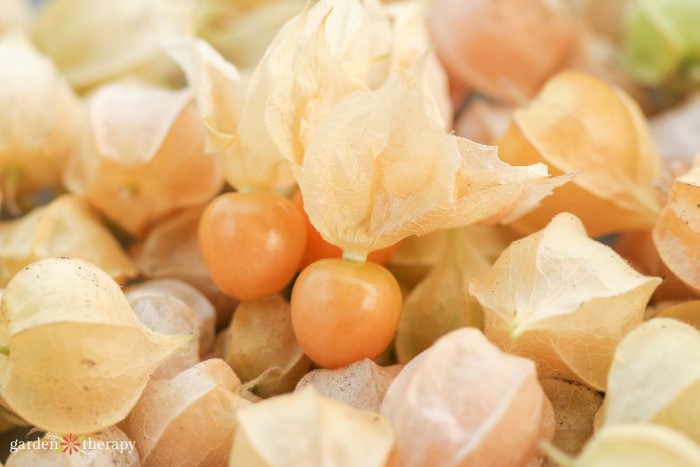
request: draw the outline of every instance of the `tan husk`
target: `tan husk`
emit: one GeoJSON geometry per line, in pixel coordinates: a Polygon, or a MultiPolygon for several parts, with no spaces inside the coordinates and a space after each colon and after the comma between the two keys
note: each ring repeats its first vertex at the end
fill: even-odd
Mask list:
{"type": "Polygon", "coordinates": [[[700,331],[675,319],[665,318],[653,318],[636,328],[620,342],[610,369],[605,403],[596,418],[596,424],[602,426],[612,426],[629,423],[642,423],[649,422],[666,426],[682,432],[696,442],[700,442],[700,359],[700,331]]]}
{"type": "Polygon", "coordinates": [[[256,394],[265,397],[292,391],[301,377],[311,369],[311,362],[297,342],[291,325],[290,304],[278,294],[255,302],[243,302],[236,309],[227,335],[223,358],[233,369],[243,382],[247,382],[256,379],[268,370],[274,369],[272,373],[264,378],[252,388],[256,394]]]}
{"type": "Polygon", "coordinates": [[[52,62],[38,52],[27,39],[19,35],[9,34],[0,38],[0,106],[3,110],[0,115],[0,185],[7,199],[36,188],[59,185],[66,158],[76,141],[82,117],[80,105],[72,91],[52,62]],[[17,183],[13,193],[8,191],[11,183],[17,183]]]}
{"type": "Polygon", "coordinates": [[[380,406],[388,387],[401,369],[403,365],[394,365],[383,367],[368,359],[365,359],[345,367],[336,369],[319,369],[309,372],[298,382],[295,391],[301,390],[307,386],[313,386],[322,396],[345,403],[359,410],[379,412],[380,406]]]}
{"type": "Polygon", "coordinates": [[[561,73],[550,79],[536,98],[515,112],[510,127],[498,144],[501,158],[508,163],[519,165],[545,162],[553,174],[578,172],[574,180],[557,191],[556,195],[543,200],[542,206],[513,225],[528,233],[543,228],[555,214],[564,211],[572,212],[581,218],[590,234],[594,237],[621,230],[651,229],[661,208],[657,189],[660,173],[660,161],[650,137],[644,117],[636,104],[623,92],[587,75],[574,71],[561,73]]]}
{"type": "Polygon", "coordinates": [[[659,318],[673,318],[695,327],[695,328],[700,330],[700,300],[692,300],[670,306],[663,309],[653,316],[659,318]]]}
{"type": "Polygon", "coordinates": [[[136,443],[143,467],[165,465],[211,466],[224,465],[229,454],[238,423],[237,418],[238,410],[250,406],[250,402],[241,398],[235,391],[240,385],[240,381],[227,364],[219,359],[212,359],[200,363],[169,380],[160,380],[150,382],[136,406],[120,426],[136,443]]]}
{"type": "Polygon", "coordinates": [[[696,293],[700,293],[700,270],[698,266],[700,259],[700,207],[700,165],[696,164],[690,171],[673,182],[668,202],[658,218],[653,231],[653,239],[660,257],[669,269],[682,281],[696,293]]]}
{"type": "Polygon", "coordinates": [[[216,312],[210,301],[192,285],[178,279],[154,279],[130,286],[125,292],[129,301],[138,296],[161,295],[180,301],[189,307],[197,315],[199,339],[199,348],[200,356],[208,354],[213,350],[215,338],[216,312]]]}
{"type": "Polygon", "coordinates": [[[594,432],[594,418],[603,401],[602,395],[595,391],[583,385],[569,381],[551,378],[539,380],[543,390],[552,404],[554,412],[556,427],[554,438],[552,444],[568,455],[574,455],[578,454],[594,432]]]}
{"type": "Polygon", "coordinates": [[[431,347],[407,364],[390,386],[382,403],[381,412],[395,426],[397,442],[397,464],[403,466],[446,465],[476,466],[480,465],[517,466],[526,465],[538,456],[539,444],[542,440],[551,440],[554,434],[554,417],[551,406],[537,380],[536,368],[532,361],[503,353],[489,342],[480,331],[472,328],[463,328],[445,335],[431,347]]]}
{"type": "Polygon", "coordinates": [[[218,159],[204,155],[204,133],[192,101],[191,93],[186,90],[170,91],[142,85],[113,84],[100,88],[89,101],[88,123],[84,129],[80,145],[68,161],[63,180],[71,192],[79,194],[132,235],[142,235],[147,227],[178,209],[202,204],[216,194],[221,188],[223,181],[218,159]]]}
{"type": "Polygon", "coordinates": [[[229,462],[230,467],[281,467],[295,465],[312,467],[316,466],[353,467],[360,465],[364,467],[385,467],[389,461],[394,444],[394,433],[388,421],[376,413],[360,411],[342,403],[328,399],[320,395],[311,387],[292,394],[274,397],[239,412],[239,424],[229,462]]]}
{"type": "Polygon", "coordinates": [[[14,412],[39,428],[57,432],[88,433],[103,429],[124,418],[136,402],[156,366],[194,338],[187,335],[168,336],[152,332],[140,322],[130,307],[118,284],[96,266],[82,260],[66,258],[50,258],[31,264],[14,276],[3,293],[1,305],[0,346],[5,349],[0,359],[0,395],[14,412]]]}
{"type": "Polygon", "coordinates": [[[98,266],[116,281],[122,283],[138,274],[135,265],[122,249],[118,242],[102,223],[96,212],[82,199],[72,195],[62,195],[47,205],[35,209],[20,219],[0,223],[0,286],[5,286],[15,273],[34,261],[55,256],[67,256],[81,258],[98,266]]]}
{"type": "Polygon", "coordinates": [[[217,311],[217,329],[229,324],[233,312],[238,302],[221,292],[210,277],[203,260],[199,246],[198,233],[198,226],[203,206],[185,209],[176,213],[155,225],[145,237],[131,247],[130,251],[141,274],[148,278],[163,278],[180,279],[194,286],[208,298],[217,311]]]}
{"type": "Polygon", "coordinates": [[[405,363],[429,347],[435,340],[452,330],[465,326],[483,328],[483,313],[477,300],[468,293],[468,280],[487,271],[491,264],[482,254],[482,245],[473,244],[468,231],[455,229],[449,232],[448,242],[441,258],[424,280],[414,288],[405,300],[394,345],[399,363],[405,363]]]}
{"type": "Polygon", "coordinates": [[[504,350],[533,359],[537,363],[540,377],[555,377],[580,382],[600,391],[605,389],[607,374],[615,348],[623,336],[642,321],[647,302],[662,279],[640,275],[610,248],[589,238],[580,220],[570,213],[564,213],[556,216],[545,229],[516,242],[506,249],[489,272],[471,281],[469,291],[484,307],[485,333],[489,339],[504,350]]]}
{"type": "Polygon", "coordinates": [[[139,457],[133,441],[128,439],[124,433],[114,425],[103,430],[78,437],[79,441],[78,451],[66,450],[66,441],[71,434],[46,433],[40,440],[49,448],[19,450],[9,456],[5,465],[7,467],[28,467],[49,465],[59,467],[140,467],[139,457]],[[99,445],[109,443],[110,449],[101,448],[97,449],[90,447],[99,445]]]}
{"type": "Polygon", "coordinates": [[[143,294],[137,293],[133,294],[126,291],[126,297],[129,304],[140,321],[152,331],[167,335],[176,335],[191,334],[196,337],[186,351],[176,353],[163,362],[151,375],[151,379],[168,379],[197,364],[200,360],[199,342],[198,338],[202,323],[197,314],[187,305],[175,297],[161,294],[143,294]]]}

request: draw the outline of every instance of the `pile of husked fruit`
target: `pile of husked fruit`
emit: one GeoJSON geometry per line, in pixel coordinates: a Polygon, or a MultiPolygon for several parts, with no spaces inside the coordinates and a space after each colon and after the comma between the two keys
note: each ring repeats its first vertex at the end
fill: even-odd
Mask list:
{"type": "Polygon", "coordinates": [[[692,163],[700,148],[700,1],[682,0],[0,0],[0,459],[8,466],[451,466],[700,466],[700,166],[692,163]]]}

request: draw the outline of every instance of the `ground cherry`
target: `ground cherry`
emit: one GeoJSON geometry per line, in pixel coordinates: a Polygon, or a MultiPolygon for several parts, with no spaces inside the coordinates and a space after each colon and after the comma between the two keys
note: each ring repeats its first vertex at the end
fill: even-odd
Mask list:
{"type": "Polygon", "coordinates": [[[399,285],[391,273],[382,266],[369,262],[360,262],[338,259],[323,259],[312,264],[301,272],[292,290],[291,305],[292,326],[298,342],[307,355],[319,365],[329,368],[341,367],[365,358],[373,359],[379,356],[390,343],[397,329],[402,305],[402,297],[399,285]]]}
{"type": "MultiPolygon", "coordinates": [[[[330,258],[341,258],[343,255],[340,248],[326,241],[311,223],[304,209],[304,204],[301,192],[297,191],[293,198],[293,200],[304,213],[306,228],[306,248],[304,257],[301,263],[301,268],[305,268],[312,263],[321,259],[330,258]]],[[[399,247],[398,243],[388,247],[369,253],[367,260],[381,265],[387,265],[399,247]]]]}
{"type": "Polygon", "coordinates": [[[222,291],[235,298],[245,301],[257,300],[280,291],[292,280],[298,269],[305,251],[306,237],[303,213],[291,200],[271,193],[240,193],[233,192],[223,194],[211,201],[203,213],[199,225],[199,240],[203,258],[213,280],[222,291]]]}

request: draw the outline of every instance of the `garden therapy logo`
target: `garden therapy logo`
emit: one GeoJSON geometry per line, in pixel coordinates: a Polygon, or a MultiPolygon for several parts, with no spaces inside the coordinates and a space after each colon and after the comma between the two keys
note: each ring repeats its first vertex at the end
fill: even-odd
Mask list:
{"type": "Polygon", "coordinates": [[[130,453],[134,451],[136,442],[132,441],[121,440],[117,441],[109,440],[97,440],[85,435],[81,435],[47,432],[43,438],[29,441],[15,440],[10,442],[10,452],[14,453],[20,450],[51,450],[69,455],[77,454],[82,457],[92,458],[95,457],[98,451],[117,451],[120,453],[130,453]]]}

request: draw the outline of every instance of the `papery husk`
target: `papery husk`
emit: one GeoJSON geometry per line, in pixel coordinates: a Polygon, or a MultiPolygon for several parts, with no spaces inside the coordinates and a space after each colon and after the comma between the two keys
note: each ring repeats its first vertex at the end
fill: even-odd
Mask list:
{"type": "Polygon", "coordinates": [[[472,280],[468,291],[483,305],[485,320],[485,335],[503,350],[533,359],[537,364],[540,378],[553,377],[579,382],[598,390],[605,390],[608,370],[615,348],[625,334],[642,322],[646,306],[652,293],[661,282],[659,278],[643,276],[634,270],[610,248],[587,237],[583,223],[571,213],[558,214],[545,229],[513,243],[502,254],[489,272],[472,280]]]}
{"type": "Polygon", "coordinates": [[[695,157],[700,153],[700,94],[697,93],[688,97],[686,101],[662,113],[649,117],[649,127],[652,137],[662,159],[667,172],[676,172],[678,167],[685,167],[682,173],[676,175],[681,175],[689,170],[695,157]]]}
{"type": "Polygon", "coordinates": [[[373,92],[358,92],[338,104],[318,127],[300,165],[292,164],[305,202],[305,207],[311,222],[326,240],[342,248],[347,256],[361,258],[370,251],[387,247],[410,235],[423,235],[439,228],[448,228],[480,222],[510,221],[531,210],[556,187],[566,182],[569,177],[549,178],[545,166],[512,167],[500,161],[495,147],[480,145],[445,133],[435,103],[426,90],[420,69],[409,72],[396,72],[385,86],[373,92]]]}
{"type": "Polygon", "coordinates": [[[273,371],[252,387],[254,392],[263,397],[267,397],[292,391],[301,377],[311,369],[311,362],[299,345],[292,329],[289,303],[278,294],[255,302],[243,302],[236,309],[227,336],[223,358],[244,382],[255,380],[268,370],[273,371]]]}
{"type": "Polygon", "coordinates": [[[542,228],[558,213],[566,211],[576,214],[584,223],[590,235],[594,237],[621,230],[650,230],[662,208],[656,187],[660,179],[660,161],[646,126],[645,119],[637,105],[623,92],[585,74],[570,71],[561,73],[550,79],[536,98],[515,112],[509,129],[498,143],[500,157],[508,163],[517,165],[546,163],[553,175],[564,173],[578,172],[572,182],[562,187],[554,196],[544,199],[539,208],[512,225],[519,230],[530,233],[542,228]]]}
{"type": "Polygon", "coordinates": [[[514,108],[508,105],[501,104],[484,99],[474,98],[469,102],[467,106],[458,116],[454,126],[455,135],[471,140],[481,144],[494,144],[507,130],[514,108]]]}
{"type": "Polygon", "coordinates": [[[111,426],[101,431],[84,435],[80,435],[77,450],[66,451],[66,438],[72,434],[47,433],[40,439],[51,444],[51,449],[29,449],[16,451],[9,456],[6,463],[6,467],[38,467],[48,465],[59,467],[140,467],[139,456],[137,450],[128,451],[128,445],[124,445],[126,449],[123,453],[116,449],[95,449],[89,447],[101,442],[118,443],[133,443],[117,426],[111,426]]]}
{"type": "Polygon", "coordinates": [[[365,359],[348,366],[336,369],[317,369],[306,374],[297,384],[295,391],[299,391],[310,385],[323,396],[347,404],[355,409],[368,411],[379,412],[382,400],[389,386],[402,368],[402,365],[380,366],[371,360],[365,359]]]}
{"type": "Polygon", "coordinates": [[[50,258],[31,264],[14,276],[3,293],[1,305],[0,344],[5,350],[0,358],[0,395],[9,408],[32,424],[42,429],[56,432],[87,433],[103,429],[123,419],[135,404],[153,371],[179,348],[192,340],[193,336],[183,335],[168,336],[152,332],[140,322],[130,307],[118,284],[96,266],[82,260],[67,258],[50,258]]]}
{"type": "Polygon", "coordinates": [[[248,3],[240,1],[232,2],[228,0],[204,0],[197,3],[195,12],[197,34],[209,43],[229,61],[242,68],[250,68],[255,66],[259,61],[283,24],[303,10],[305,4],[305,0],[268,0],[248,3]]]}
{"type": "Polygon", "coordinates": [[[33,28],[34,38],[39,48],[52,58],[75,88],[83,92],[102,83],[129,76],[135,77],[159,85],[174,85],[179,79],[177,67],[168,59],[159,43],[161,35],[186,32],[189,28],[190,16],[195,2],[190,0],[111,0],[96,2],[89,0],[53,0],[43,5],[33,28]]]}
{"type": "Polygon", "coordinates": [[[186,90],[172,91],[141,85],[112,84],[102,88],[93,95],[89,103],[89,119],[83,133],[80,146],[69,160],[64,175],[64,182],[71,192],[81,195],[130,234],[140,236],[151,225],[179,208],[199,205],[213,197],[220,189],[223,183],[219,160],[204,154],[204,135],[190,92],[186,90]]]}
{"type": "Polygon", "coordinates": [[[691,300],[688,301],[669,306],[662,309],[653,316],[657,318],[671,318],[676,319],[692,326],[699,330],[700,330],[700,300],[691,300]]]}
{"type": "Polygon", "coordinates": [[[597,433],[586,446],[578,458],[573,459],[561,454],[550,448],[548,452],[557,465],[564,467],[656,467],[660,466],[691,467],[700,465],[700,448],[692,441],[680,433],[661,426],[650,424],[629,424],[603,428],[597,433]]]}
{"type": "Polygon", "coordinates": [[[217,329],[228,325],[238,302],[220,291],[211,278],[207,270],[199,248],[198,231],[199,220],[204,208],[200,206],[182,210],[168,217],[151,228],[145,237],[131,246],[130,251],[141,274],[148,278],[166,278],[179,279],[192,285],[205,295],[216,309],[217,316],[216,323],[217,329]]]}
{"type": "Polygon", "coordinates": [[[700,330],[672,318],[653,318],[638,327],[622,340],[616,350],[609,374],[605,403],[596,418],[596,427],[605,427],[631,423],[652,423],[666,426],[685,434],[697,443],[700,439],[700,330]]]}
{"type": "Polygon", "coordinates": [[[552,404],[554,413],[556,430],[552,444],[566,454],[574,456],[578,454],[594,432],[594,418],[603,401],[603,395],[583,385],[569,381],[551,378],[539,380],[543,390],[552,404]]]}
{"type": "Polygon", "coordinates": [[[0,38],[0,106],[3,110],[0,114],[0,181],[6,200],[34,189],[58,185],[67,156],[76,142],[82,118],[81,107],[72,90],[51,61],[39,53],[25,37],[17,34],[8,34],[0,38]]]}
{"type": "Polygon", "coordinates": [[[409,467],[429,464],[470,466],[485,465],[514,466],[525,465],[537,457],[539,443],[543,440],[551,440],[554,433],[554,418],[551,405],[545,396],[537,380],[535,365],[529,360],[503,353],[489,342],[480,331],[472,328],[464,328],[445,335],[431,347],[407,364],[391,384],[382,403],[381,414],[388,418],[396,431],[397,445],[396,464],[409,467]]]}
{"type": "Polygon", "coordinates": [[[483,329],[483,312],[477,300],[469,294],[468,281],[473,277],[486,272],[492,264],[482,255],[481,247],[471,241],[466,229],[450,231],[447,245],[440,260],[424,280],[413,289],[404,302],[395,342],[397,358],[400,363],[405,363],[429,347],[441,336],[460,327],[469,326],[483,329]]]}
{"type": "Polygon", "coordinates": [[[167,335],[184,335],[189,334],[196,337],[186,351],[177,352],[162,363],[158,367],[151,375],[151,380],[158,379],[169,379],[200,362],[200,351],[198,338],[202,324],[201,319],[189,306],[177,298],[161,294],[155,294],[131,293],[127,290],[125,294],[129,304],[140,321],[152,331],[167,335]]]}
{"type": "Polygon", "coordinates": [[[575,45],[576,25],[565,1],[527,0],[511,0],[494,2],[485,0],[465,2],[461,0],[440,0],[432,2],[428,17],[429,24],[438,53],[444,65],[452,75],[471,88],[504,101],[513,101],[514,95],[532,96],[549,76],[561,68],[566,57],[575,45]]]}
{"type": "Polygon", "coordinates": [[[216,312],[210,301],[192,285],[177,279],[154,279],[130,286],[126,291],[127,298],[131,300],[138,296],[161,295],[180,301],[189,307],[197,315],[199,340],[199,351],[201,356],[209,353],[213,350],[215,339],[216,312]]]}
{"type": "Polygon", "coordinates": [[[301,465],[311,467],[352,467],[360,465],[368,467],[382,467],[388,465],[394,444],[394,433],[388,421],[376,413],[357,410],[345,404],[322,397],[311,387],[298,392],[272,398],[241,411],[238,416],[239,424],[229,462],[230,467],[244,466],[248,467],[301,465]]]}
{"type": "Polygon", "coordinates": [[[270,92],[271,81],[262,64],[254,71],[246,89],[242,84],[240,76],[235,66],[228,62],[208,44],[201,39],[179,38],[168,43],[168,51],[184,70],[189,84],[194,91],[200,116],[206,129],[206,152],[217,153],[223,163],[225,177],[228,183],[239,191],[271,190],[288,188],[292,183],[287,165],[272,141],[265,126],[264,113],[266,101],[270,92]]]}
{"type": "Polygon", "coordinates": [[[700,256],[700,165],[696,165],[690,171],[673,182],[667,205],[660,214],[653,231],[653,240],[659,255],[665,264],[683,283],[696,293],[700,293],[700,269],[698,263],[700,256]]]}
{"type": "Polygon", "coordinates": [[[66,256],[84,259],[98,266],[120,284],[138,274],[135,265],[100,219],[96,212],[82,199],[72,195],[63,195],[46,205],[35,209],[20,219],[0,223],[0,286],[6,286],[12,276],[29,264],[40,259],[58,256],[66,256]]]}
{"type": "Polygon", "coordinates": [[[138,403],[120,426],[137,444],[142,467],[168,465],[212,466],[225,464],[239,423],[237,419],[238,411],[251,405],[249,401],[243,399],[235,392],[240,386],[240,381],[228,365],[220,359],[212,359],[200,363],[169,380],[152,381],[147,387],[138,403]]]}
{"type": "Polygon", "coordinates": [[[0,15],[0,35],[19,32],[23,32],[27,30],[29,25],[31,7],[28,0],[4,0],[2,8],[2,15],[0,15]]]}

